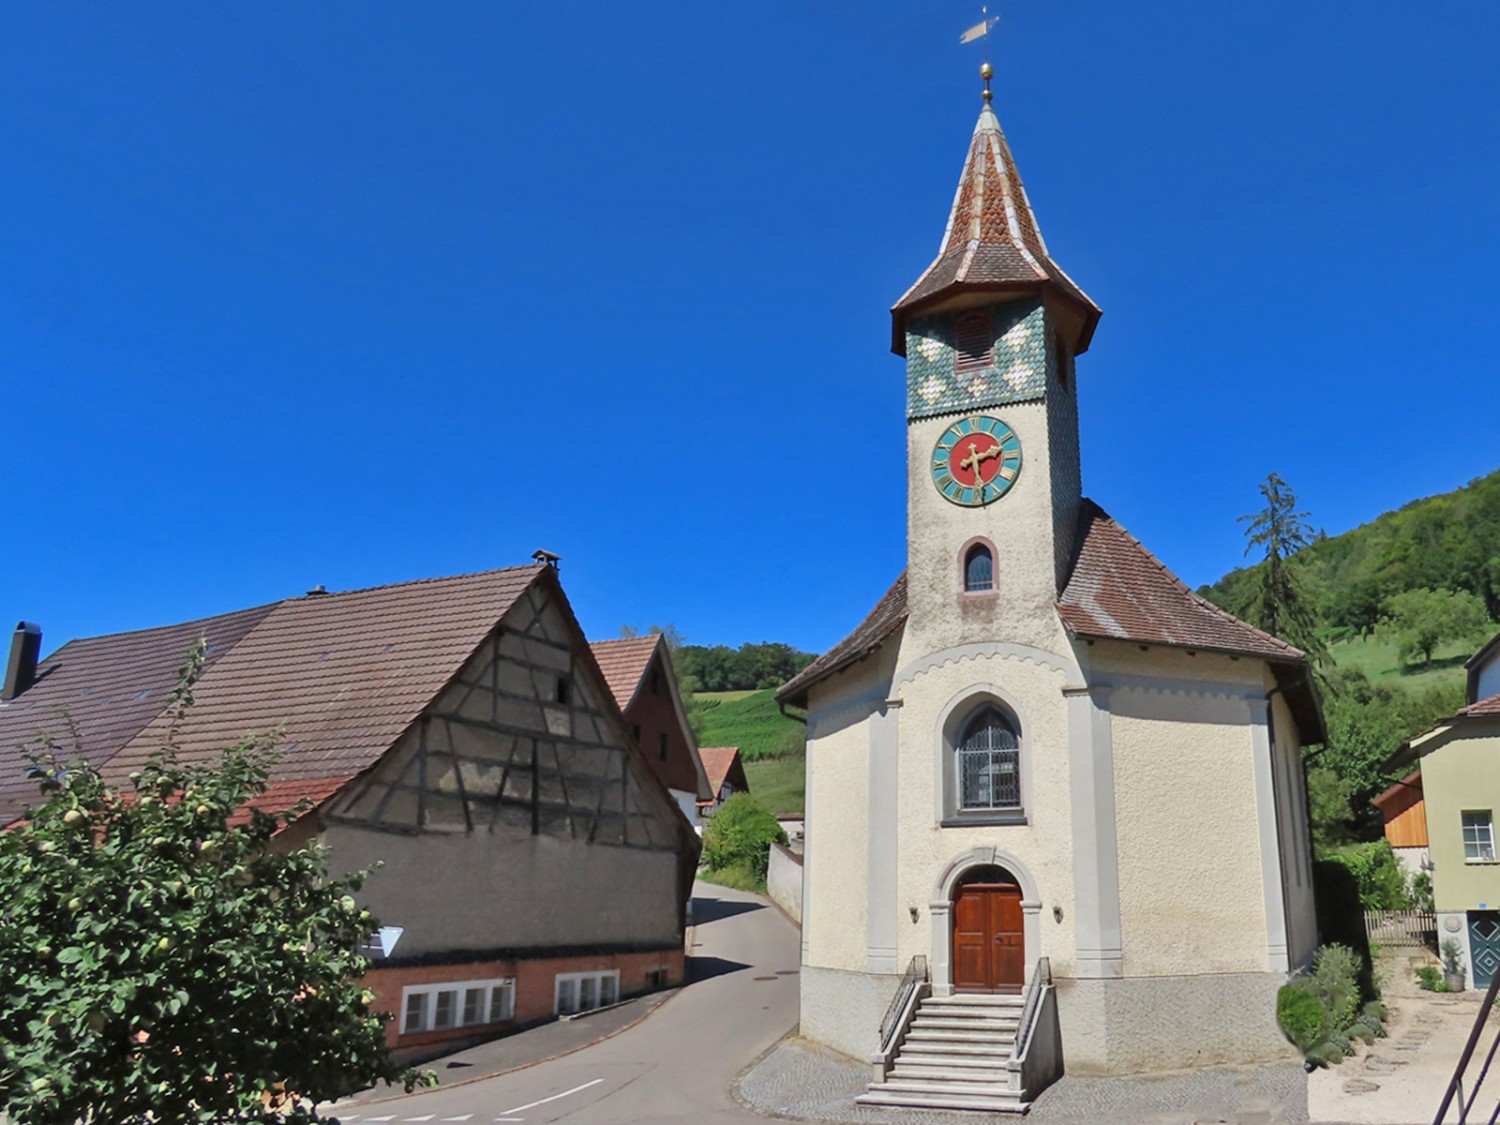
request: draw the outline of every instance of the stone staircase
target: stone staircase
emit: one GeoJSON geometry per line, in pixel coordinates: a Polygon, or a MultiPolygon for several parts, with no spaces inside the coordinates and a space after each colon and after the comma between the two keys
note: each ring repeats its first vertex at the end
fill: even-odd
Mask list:
{"type": "Polygon", "coordinates": [[[1026,1108],[1018,1084],[1013,1086],[1009,1065],[1024,1004],[1023,995],[958,994],[945,998],[923,997],[885,1081],[871,1084],[866,1093],[856,1097],[858,1105],[956,1109],[1024,1113],[1026,1108]]]}

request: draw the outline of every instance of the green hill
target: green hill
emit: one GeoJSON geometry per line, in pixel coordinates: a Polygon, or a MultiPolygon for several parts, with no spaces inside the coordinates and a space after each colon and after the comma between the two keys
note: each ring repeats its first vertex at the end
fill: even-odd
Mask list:
{"type": "MultiPolygon", "coordinates": [[[[1328,644],[1332,664],[1319,669],[1329,740],[1308,753],[1310,799],[1316,836],[1325,849],[1355,838],[1376,839],[1380,834],[1379,818],[1368,801],[1395,778],[1383,763],[1406,740],[1462,706],[1465,681],[1462,663],[1497,626],[1500,615],[1500,470],[1453,491],[1414,501],[1339,536],[1321,535],[1287,563],[1314,612],[1318,632],[1328,644]],[[1381,622],[1396,595],[1424,598],[1415,591],[1452,591],[1479,598],[1491,622],[1478,624],[1469,637],[1438,643],[1429,660],[1402,655],[1381,622]]],[[[1261,578],[1261,565],[1236,568],[1200,593],[1254,622],[1249,610],[1261,578]]],[[[1435,615],[1423,613],[1422,622],[1429,625],[1435,615]]]]}
{"type": "Polygon", "coordinates": [[[700,692],[693,697],[693,707],[699,727],[698,740],[701,746],[739,746],[753,796],[773,814],[802,813],[804,800],[805,730],[804,723],[779,713],[773,689],[753,691],[700,692]]]}
{"type": "MultiPolygon", "coordinates": [[[[1415,589],[1466,591],[1481,599],[1492,621],[1500,621],[1500,474],[1498,470],[1453,491],[1417,500],[1339,536],[1322,536],[1295,557],[1303,582],[1329,638],[1335,641],[1367,636],[1379,621],[1388,597],[1415,589]]],[[[1248,603],[1250,588],[1259,580],[1258,566],[1237,568],[1199,592],[1234,612],[1248,603]]]]}
{"type": "Polygon", "coordinates": [[[738,746],[746,762],[801,754],[805,743],[805,728],[801,721],[782,715],[776,703],[774,689],[756,691],[702,692],[694,696],[695,709],[702,720],[698,735],[699,744],[705,746],[738,746]]]}

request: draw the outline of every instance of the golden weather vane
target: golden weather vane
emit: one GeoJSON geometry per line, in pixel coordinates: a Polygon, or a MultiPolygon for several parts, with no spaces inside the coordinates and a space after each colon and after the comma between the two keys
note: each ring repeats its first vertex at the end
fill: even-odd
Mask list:
{"type": "Polygon", "coordinates": [[[994,71],[989,61],[988,52],[989,31],[998,22],[998,17],[988,17],[987,4],[981,8],[983,18],[980,22],[962,33],[960,39],[960,44],[967,44],[982,38],[984,45],[984,60],[980,69],[980,73],[985,85],[983,97],[986,102],[991,101],[990,81],[994,71]]]}

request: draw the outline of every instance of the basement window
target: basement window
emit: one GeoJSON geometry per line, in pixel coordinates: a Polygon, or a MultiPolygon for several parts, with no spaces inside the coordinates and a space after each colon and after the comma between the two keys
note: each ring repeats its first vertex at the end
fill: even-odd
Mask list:
{"type": "Polygon", "coordinates": [[[401,1034],[476,1026],[507,1021],[514,1018],[514,978],[493,979],[456,982],[442,982],[429,985],[409,986],[403,989],[401,1034]]]}
{"type": "Polygon", "coordinates": [[[615,970],[561,974],[556,975],[555,998],[555,1014],[567,1015],[589,1011],[616,1003],[619,995],[619,972],[615,970]]]}

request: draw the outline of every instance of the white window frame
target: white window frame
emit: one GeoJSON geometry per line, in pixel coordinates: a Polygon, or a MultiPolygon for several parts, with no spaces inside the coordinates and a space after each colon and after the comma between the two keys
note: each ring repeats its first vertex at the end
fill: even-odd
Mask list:
{"type": "Polygon", "coordinates": [[[1496,859],[1493,818],[1492,810],[1462,810],[1461,818],[1464,858],[1466,863],[1495,863],[1496,859]],[[1471,829],[1474,835],[1471,841],[1471,829]]]}
{"type": "Polygon", "coordinates": [[[554,1014],[561,1016],[573,1015],[612,1005],[620,1001],[619,970],[594,970],[592,971],[556,974],[554,988],[554,1014]],[[565,1011],[562,1005],[563,988],[569,987],[575,1003],[565,1011]],[[585,1007],[581,1001],[585,981],[591,986],[593,1003],[585,1007]],[[612,1000],[603,1001],[604,985],[607,980],[611,984],[612,1000]]]}
{"type": "Polygon", "coordinates": [[[400,1010],[402,1035],[431,1031],[453,1030],[509,1021],[514,1018],[515,992],[515,978],[490,978],[477,980],[433,982],[435,983],[403,987],[400,1010]],[[452,1021],[440,1027],[434,1024],[439,993],[452,993],[452,1021]],[[479,1020],[471,1021],[464,1020],[467,993],[471,990],[482,990],[483,998],[479,1007],[479,1020]],[[420,1011],[417,1020],[411,1019],[411,999],[418,996],[422,998],[420,1011]],[[494,1004],[496,988],[503,990],[498,1012],[494,1004]]]}

